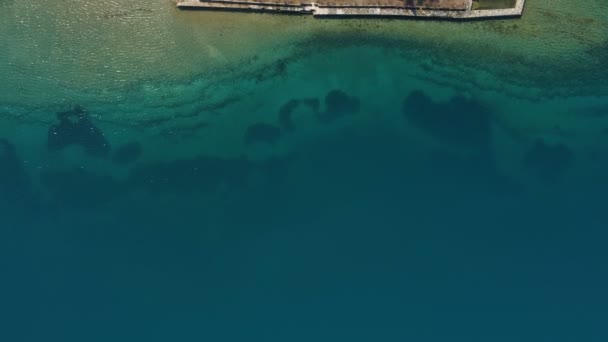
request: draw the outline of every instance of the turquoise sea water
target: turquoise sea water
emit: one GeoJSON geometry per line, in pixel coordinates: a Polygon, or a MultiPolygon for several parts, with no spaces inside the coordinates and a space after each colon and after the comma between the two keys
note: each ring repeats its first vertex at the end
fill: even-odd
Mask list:
{"type": "Polygon", "coordinates": [[[608,2],[591,0],[584,5],[564,0],[529,0],[521,20],[450,22],[399,20],[317,20],[305,17],[228,13],[180,12],[169,1],[118,1],[103,3],[63,0],[47,4],[0,0],[0,203],[0,341],[605,341],[608,300],[606,192],[608,185],[608,2]]]}

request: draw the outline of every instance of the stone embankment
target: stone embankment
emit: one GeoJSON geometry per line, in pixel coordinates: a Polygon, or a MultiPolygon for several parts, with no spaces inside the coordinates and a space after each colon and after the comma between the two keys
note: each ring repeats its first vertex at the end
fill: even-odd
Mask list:
{"type": "Polygon", "coordinates": [[[193,9],[256,12],[270,12],[290,14],[310,14],[316,17],[369,17],[373,16],[396,17],[412,17],[450,19],[468,19],[506,17],[517,17],[522,15],[524,7],[525,0],[517,0],[514,8],[476,10],[472,9],[473,0],[425,0],[421,2],[417,0],[319,0],[319,2],[306,2],[307,0],[185,0],[177,2],[177,6],[182,9],[193,9]]]}

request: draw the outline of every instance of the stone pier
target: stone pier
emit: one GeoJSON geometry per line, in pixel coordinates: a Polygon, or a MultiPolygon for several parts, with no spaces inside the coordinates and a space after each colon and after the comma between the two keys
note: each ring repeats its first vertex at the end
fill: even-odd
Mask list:
{"type": "Polygon", "coordinates": [[[516,0],[514,7],[501,9],[489,9],[473,10],[473,0],[318,0],[318,2],[310,2],[306,0],[181,0],[176,5],[181,9],[194,9],[253,12],[269,12],[290,14],[310,14],[316,17],[370,17],[374,16],[391,17],[411,17],[449,19],[467,19],[509,17],[520,17],[523,12],[525,0],[516,0]]]}

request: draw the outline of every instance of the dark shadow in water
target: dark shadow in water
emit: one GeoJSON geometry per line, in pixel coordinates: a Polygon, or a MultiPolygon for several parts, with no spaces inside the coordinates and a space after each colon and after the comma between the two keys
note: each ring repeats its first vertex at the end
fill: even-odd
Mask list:
{"type": "Polygon", "coordinates": [[[319,121],[323,123],[330,123],[347,116],[357,113],[360,109],[360,102],[357,97],[351,96],[341,90],[332,90],[325,95],[325,111],[320,111],[320,101],[316,98],[291,99],[283,104],[279,110],[278,120],[280,127],[289,132],[294,131],[296,127],[293,121],[293,114],[296,109],[301,106],[309,107],[319,121]]]}
{"type": "Polygon", "coordinates": [[[0,138],[0,203],[3,205],[7,204],[19,206],[32,204],[35,200],[32,190],[29,176],[25,170],[23,162],[18,156],[15,147],[12,143],[5,139],[0,138]]]}
{"type": "Polygon", "coordinates": [[[325,100],[326,110],[318,114],[317,116],[320,122],[327,123],[332,122],[338,119],[358,112],[360,108],[360,102],[358,98],[353,96],[350,96],[341,90],[333,90],[326,94],[325,100]]]}
{"type": "Polygon", "coordinates": [[[315,113],[319,113],[320,109],[320,101],[316,98],[305,98],[301,100],[300,99],[300,103],[308,107],[315,113]]]}
{"type": "Polygon", "coordinates": [[[227,159],[215,157],[200,156],[196,158],[179,160],[168,162],[155,162],[136,165],[129,177],[128,186],[153,191],[191,193],[216,190],[221,185],[239,188],[246,186],[249,173],[252,165],[246,158],[227,159]]]}
{"type": "Polygon", "coordinates": [[[140,143],[136,142],[129,142],[117,148],[114,152],[112,157],[112,161],[116,164],[127,164],[132,163],[138,160],[142,153],[143,149],[140,143]]]}
{"type": "MultiPolygon", "coordinates": [[[[204,156],[199,156],[191,159],[183,159],[166,162],[154,162],[138,163],[133,166],[126,180],[118,180],[107,174],[101,174],[80,168],[64,170],[48,170],[41,173],[41,183],[50,196],[50,201],[46,204],[61,204],[69,207],[88,208],[94,208],[120,198],[132,191],[145,191],[161,195],[166,194],[196,194],[213,193],[219,190],[241,190],[249,187],[251,177],[254,173],[259,185],[263,186],[264,196],[268,196],[279,191],[284,182],[288,165],[288,159],[278,157],[259,162],[252,162],[243,157],[239,158],[224,158],[204,156]]],[[[7,183],[14,187],[17,182],[7,180],[7,183]]],[[[11,193],[18,193],[13,189],[6,189],[11,193]]],[[[11,180],[15,178],[14,174],[11,180]]]]}
{"type": "Polygon", "coordinates": [[[264,123],[260,123],[251,124],[247,129],[244,136],[244,140],[246,144],[250,144],[258,142],[260,143],[275,144],[279,140],[281,136],[281,132],[280,127],[272,124],[264,123]]]}
{"type": "Polygon", "coordinates": [[[571,150],[565,145],[561,144],[549,145],[539,138],[535,143],[526,153],[524,157],[524,165],[528,168],[533,169],[541,180],[550,182],[558,180],[561,175],[570,167],[573,162],[574,156],[571,150]]]}
{"type": "Polygon", "coordinates": [[[477,149],[486,149],[490,143],[491,135],[490,111],[483,105],[475,100],[457,96],[446,102],[436,103],[423,91],[417,90],[410,93],[404,102],[402,110],[409,122],[436,138],[447,143],[453,143],[477,149]]]}
{"type": "Polygon", "coordinates": [[[285,131],[291,132],[295,130],[295,125],[293,121],[293,112],[301,105],[307,106],[312,110],[315,115],[319,116],[320,101],[316,98],[307,98],[303,99],[292,99],[283,104],[279,110],[279,119],[278,117],[279,124],[285,131]]]}
{"type": "Polygon", "coordinates": [[[80,168],[75,168],[68,170],[47,170],[41,174],[41,181],[54,200],[60,203],[75,207],[89,208],[106,203],[126,193],[127,189],[124,187],[122,182],[118,182],[108,175],[99,175],[80,168]]]}
{"type": "Polygon", "coordinates": [[[293,122],[292,115],[293,111],[299,106],[301,100],[293,99],[288,101],[281,106],[279,110],[279,116],[278,121],[282,128],[288,131],[295,131],[295,126],[293,122]]]}
{"type": "Polygon", "coordinates": [[[496,166],[492,155],[481,153],[465,156],[458,156],[445,151],[435,151],[429,156],[426,167],[433,171],[423,177],[432,179],[433,186],[439,195],[443,194],[477,191],[487,192],[502,196],[507,195],[515,195],[523,192],[523,186],[515,182],[500,171],[496,166]]]}
{"type": "Polygon", "coordinates": [[[595,67],[593,69],[595,72],[595,76],[597,80],[605,80],[608,75],[608,39],[603,42],[597,45],[595,45],[587,49],[586,53],[594,60],[595,67]]]}
{"type": "Polygon", "coordinates": [[[110,152],[110,145],[101,130],[94,125],[85,109],[80,106],[76,106],[68,111],[56,113],[59,123],[53,125],[49,128],[47,142],[47,146],[49,150],[60,150],[66,147],[74,145],[82,146],[87,154],[94,157],[107,157],[110,152]]]}

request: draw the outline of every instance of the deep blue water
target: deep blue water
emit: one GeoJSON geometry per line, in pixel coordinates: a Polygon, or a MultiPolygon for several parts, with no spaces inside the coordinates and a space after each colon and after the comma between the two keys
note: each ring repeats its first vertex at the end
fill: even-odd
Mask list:
{"type": "MultiPolygon", "coordinates": [[[[1,242],[3,335],[11,341],[158,341],[179,340],[251,341],[370,340],[397,341],[601,341],[606,338],[605,323],[607,307],[605,183],[570,177],[566,186],[556,175],[539,179],[543,191],[533,195],[494,168],[491,154],[483,147],[467,157],[455,157],[439,149],[434,155],[421,157],[405,137],[389,132],[371,132],[365,136],[330,137],[286,160],[275,160],[257,165],[244,161],[201,158],[161,165],[145,165],[123,184],[74,172],[49,178],[47,186],[57,188],[52,201],[42,203],[18,168],[20,162],[6,144],[2,155],[3,225],[1,242]],[[224,204],[197,204],[198,193],[212,190],[223,179],[229,184],[224,204]],[[254,171],[270,180],[253,190],[244,181],[246,173],[254,171]],[[297,184],[291,184],[285,175],[302,172],[297,184]],[[152,184],[141,180],[145,177],[163,179],[152,184]],[[130,200],[119,200],[130,192],[130,200]]],[[[488,132],[445,133],[442,121],[420,119],[440,136],[482,145],[488,132]]],[[[473,115],[457,129],[485,129],[482,119],[473,115]]],[[[537,159],[551,167],[563,167],[547,151],[537,159]]],[[[448,108],[424,108],[419,115],[439,115],[448,108]]]]}

